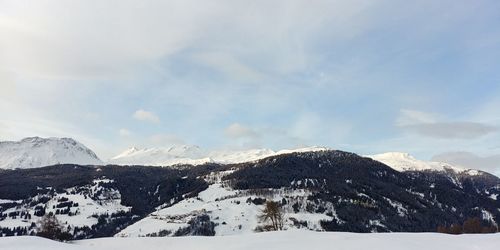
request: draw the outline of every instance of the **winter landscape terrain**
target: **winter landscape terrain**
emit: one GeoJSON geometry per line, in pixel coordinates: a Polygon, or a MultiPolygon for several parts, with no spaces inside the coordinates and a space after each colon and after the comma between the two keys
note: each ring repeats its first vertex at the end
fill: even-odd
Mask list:
{"type": "Polygon", "coordinates": [[[90,249],[110,248],[135,249],[140,245],[146,245],[150,248],[194,246],[202,242],[206,249],[251,249],[271,243],[284,249],[302,249],[312,240],[319,249],[330,247],[329,241],[334,241],[338,249],[363,249],[374,244],[381,249],[443,249],[437,246],[444,246],[455,249],[468,249],[460,241],[480,240],[479,249],[492,249],[499,241],[498,234],[457,236],[433,233],[440,227],[466,223],[467,219],[478,218],[483,232],[497,232],[500,221],[500,178],[482,171],[467,169],[445,163],[420,161],[407,154],[394,152],[364,157],[352,153],[318,147],[276,151],[264,150],[205,152],[194,146],[181,146],[141,150],[133,148],[103,163],[92,151],[76,141],[66,138],[28,138],[18,142],[3,142],[2,150],[9,153],[0,164],[6,168],[0,171],[0,236],[23,236],[14,238],[4,237],[0,239],[1,249],[31,249],[41,244],[51,249],[61,248],[90,249]],[[54,215],[72,240],[80,240],[69,244],[51,242],[35,236],[40,230],[41,219],[49,215],[54,215]],[[267,202],[276,202],[283,213],[283,232],[256,233],[263,224],[259,217],[267,202]],[[388,234],[353,234],[327,231],[339,231],[356,233],[377,232],[392,232],[388,234]],[[115,236],[115,239],[82,240],[84,239],[115,236]],[[185,236],[187,239],[163,239],[169,236],[185,236]],[[18,161],[12,160],[28,156],[29,162],[18,161]],[[47,154],[39,153],[42,148],[44,152],[58,152],[47,154]],[[403,232],[421,232],[413,234],[403,232]]]}
{"type": "Polygon", "coordinates": [[[317,250],[500,250],[500,0],[417,0],[276,0],[272,1],[196,0],[0,0],[0,250],[110,250],[317,250]]]}

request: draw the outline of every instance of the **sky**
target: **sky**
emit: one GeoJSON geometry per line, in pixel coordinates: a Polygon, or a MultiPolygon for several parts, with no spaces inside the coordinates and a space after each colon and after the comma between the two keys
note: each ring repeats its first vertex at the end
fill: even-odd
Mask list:
{"type": "Polygon", "coordinates": [[[500,173],[500,78],[500,2],[496,0],[456,1],[398,1],[394,0],[310,1],[126,1],[46,1],[0,0],[0,140],[17,140],[28,136],[71,137],[90,147],[103,159],[107,159],[132,146],[152,147],[188,144],[208,149],[237,148],[265,148],[278,149],[317,145],[354,152],[365,155],[393,151],[407,152],[423,160],[440,160],[500,173]]]}

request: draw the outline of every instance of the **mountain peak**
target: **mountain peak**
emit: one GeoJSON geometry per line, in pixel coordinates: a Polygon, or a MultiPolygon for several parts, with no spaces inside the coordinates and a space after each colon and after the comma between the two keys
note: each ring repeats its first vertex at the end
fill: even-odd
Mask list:
{"type": "Polygon", "coordinates": [[[389,158],[407,160],[415,160],[417,159],[408,153],[404,152],[385,152],[387,153],[383,153],[375,155],[374,155],[375,157],[384,158],[389,158]]]}
{"type": "Polygon", "coordinates": [[[42,140],[42,138],[37,136],[33,136],[35,137],[27,137],[22,139],[21,142],[32,142],[40,140],[42,140]]]}
{"type": "Polygon", "coordinates": [[[0,169],[32,168],[50,165],[69,163],[80,164],[85,165],[98,164],[102,163],[93,151],[82,144],[71,138],[57,138],[55,137],[45,138],[34,136],[36,137],[28,137],[18,141],[5,141],[0,143],[0,169]]]}
{"type": "Polygon", "coordinates": [[[423,171],[427,170],[434,171],[442,171],[451,170],[458,173],[468,173],[466,169],[452,165],[447,163],[439,162],[417,160],[417,159],[408,153],[398,152],[389,152],[385,153],[367,156],[372,159],[383,163],[398,171],[402,172],[407,171],[423,171]]]}

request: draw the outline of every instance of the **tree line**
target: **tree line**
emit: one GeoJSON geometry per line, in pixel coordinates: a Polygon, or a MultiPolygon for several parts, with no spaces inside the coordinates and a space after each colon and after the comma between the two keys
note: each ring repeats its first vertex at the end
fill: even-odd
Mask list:
{"type": "Polygon", "coordinates": [[[463,224],[454,223],[449,226],[438,226],[437,232],[441,233],[454,234],[470,234],[491,233],[495,233],[499,231],[499,227],[494,225],[490,225],[484,226],[480,218],[474,217],[476,218],[470,218],[465,220],[463,224]]]}

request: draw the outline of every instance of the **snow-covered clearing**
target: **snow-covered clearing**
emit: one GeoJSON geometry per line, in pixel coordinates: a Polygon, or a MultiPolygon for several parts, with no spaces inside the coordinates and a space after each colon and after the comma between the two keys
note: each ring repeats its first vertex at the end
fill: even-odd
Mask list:
{"type": "Polygon", "coordinates": [[[180,250],[253,250],[257,249],[298,250],[310,249],[321,250],[364,250],[368,249],[375,250],[398,250],[402,249],[409,250],[490,250],[497,249],[500,242],[500,234],[464,235],[459,236],[431,233],[393,233],[365,234],[330,232],[290,231],[226,236],[204,237],[191,236],[187,237],[137,238],[105,238],[77,241],[70,243],[61,243],[41,238],[25,236],[0,238],[0,250],[87,250],[113,249],[128,250],[142,249],[153,250],[159,249],[180,250]]]}
{"type": "MultiPolygon", "coordinates": [[[[243,191],[233,190],[228,187],[224,187],[220,182],[211,185],[196,197],[185,199],[171,206],[159,209],[143,219],[135,223],[121,231],[115,236],[122,237],[129,237],[146,236],[153,233],[158,233],[163,230],[167,230],[172,233],[182,227],[186,227],[189,220],[198,215],[206,213],[217,226],[215,227],[216,235],[229,235],[245,233],[253,233],[258,224],[257,216],[263,208],[263,205],[256,205],[248,202],[248,199],[259,197],[257,195],[247,194],[243,191]]],[[[298,221],[307,222],[306,228],[313,230],[322,230],[319,224],[320,220],[331,220],[332,217],[322,214],[317,214],[304,212],[296,213],[292,211],[285,211],[285,218],[293,218],[298,221]]],[[[293,199],[300,201],[307,199],[307,191],[298,189],[296,190],[273,190],[272,196],[260,195],[272,200],[280,201],[284,198],[293,199]]],[[[287,220],[285,224],[287,228],[291,227],[291,221],[287,220]]],[[[289,203],[285,208],[292,206],[289,203]]]]}

